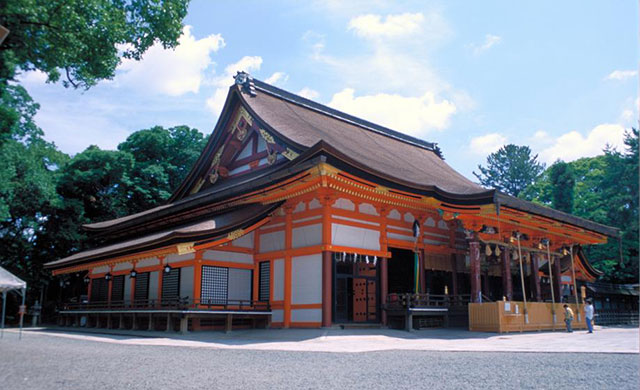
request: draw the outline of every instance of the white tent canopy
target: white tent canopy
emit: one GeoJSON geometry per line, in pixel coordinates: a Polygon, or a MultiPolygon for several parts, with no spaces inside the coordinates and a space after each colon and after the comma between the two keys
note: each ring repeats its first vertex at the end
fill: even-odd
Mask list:
{"type": "MultiPolygon", "coordinates": [[[[7,293],[12,290],[21,290],[22,296],[22,307],[25,303],[26,293],[26,288],[27,284],[25,282],[1,267],[0,268],[0,291],[2,294],[2,315],[1,319],[0,338],[3,334],[5,317],[6,301],[7,293]]],[[[20,338],[22,333],[22,323],[23,317],[21,313],[20,320],[20,338]]]]}
{"type": "Polygon", "coordinates": [[[26,288],[26,283],[0,266],[0,292],[3,292],[11,290],[17,290],[26,288]]]}

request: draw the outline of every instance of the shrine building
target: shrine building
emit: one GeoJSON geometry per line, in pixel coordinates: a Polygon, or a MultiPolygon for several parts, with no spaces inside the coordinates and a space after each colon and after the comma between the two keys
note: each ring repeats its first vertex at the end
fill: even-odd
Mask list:
{"type": "Polygon", "coordinates": [[[605,243],[609,237],[618,237],[618,230],[488,189],[470,181],[447,165],[436,145],[355,117],[275,87],[239,72],[230,88],[224,108],[203,152],[183,182],[164,205],[136,214],[83,226],[103,244],[46,264],[53,274],[65,278],[76,278],[85,284],[84,292],[70,302],[60,302],[60,324],[132,329],[189,330],[235,328],[263,325],[273,327],[325,327],[363,323],[407,327],[472,325],[471,304],[497,302],[515,318],[541,302],[582,302],[581,283],[594,281],[599,274],[584,256],[581,246],[605,243]]]}

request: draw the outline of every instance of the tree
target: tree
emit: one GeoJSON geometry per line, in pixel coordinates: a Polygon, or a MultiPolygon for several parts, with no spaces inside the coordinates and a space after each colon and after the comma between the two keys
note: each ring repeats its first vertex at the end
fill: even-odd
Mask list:
{"type": "Polygon", "coordinates": [[[609,147],[605,148],[603,155],[581,159],[568,163],[556,163],[540,175],[535,183],[525,189],[521,194],[522,198],[566,211],[571,207],[571,212],[575,215],[599,223],[620,228],[621,238],[610,237],[607,244],[589,246],[585,248],[586,254],[596,268],[604,272],[602,280],[612,282],[630,282],[637,281],[638,269],[638,243],[639,239],[638,224],[638,131],[633,129],[625,134],[626,151],[621,152],[609,147]]]}
{"type": "Polygon", "coordinates": [[[130,135],[125,142],[118,145],[118,149],[122,152],[130,153],[136,161],[130,175],[130,185],[128,191],[128,199],[129,213],[139,212],[157,206],[170,197],[171,193],[176,189],[185,177],[199,156],[206,143],[204,136],[197,129],[192,129],[187,126],[178,126],[166,129],[160,126],[156,126],[152,128],[138,131],[130,135]]]}
{"type": "Polygon", "coordinates": [[[494,188],[514,196],[518,196],[526,187],[532,184],[535,180],[544,170],[545,165],[537,161],[537,155],[532,157],[530,148],[527,146],[519,146],[510,144],[500,148],[498,151],[491,154],[487,157],[487,166],[485,167],[478,165],[479,173],[473,172],[483,186],[494,188]]]}
{"type": "Polygon", "coordinates": [[[568,213],[571,213],[573,209],[575,178],[571,166],[563,161],[557,161],[549,168],[550,172],[549,176],[552,187],[552,208],[568,213]]]}
{"type": "MultiPolygon", "coordinates": [[[[140,59],[145,51],[157,41],[165,47],[175,47],[182,32],[182,21],[186,14],[188,0],[138,0],[130,1],[74,0],[52,0],[44,1],[22,0],[0,1],[0,23],[11,31],[0,47],[0,143],[12,135],[11,130],[22,115],[21,106],[7,105],[7,101],[18,96],[12,83],[18,73],[37,70],[46,73],[49,82],[58,82],[63,74],[64,87],[88,88],[96,84],[99,80],[112,78],[121,58],[140,59]]],[[[29,96],[24,89],[19,94],[29,96]]]]}
{"type": "Polygon", "coordinates": [[[0,48],[0,79],[12,80],[18,70],[26,71],[39,70],[47,74],[49,80],[56,83],[63,72],[65,77],[64,86],[82,87],[86,88],[95,84],[98,80],[112,78],[121,57],[140,59],[143,53],[157,41],[165,47],[175,47],[182,30],[182,20],[186,16],[188,0],[136,0],[132,1],[64,0],[35,1],[31,0],[0,1],[0,22],[11,31],[0,48]]]}

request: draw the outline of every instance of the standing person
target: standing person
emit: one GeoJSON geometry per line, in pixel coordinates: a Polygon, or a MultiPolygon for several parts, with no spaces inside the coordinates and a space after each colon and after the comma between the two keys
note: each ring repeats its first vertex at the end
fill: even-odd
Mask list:
{"type": "Polygon", "coordinates": [[[588,330],[588,333],[593,333],[593,328],[594,308],[591,299],[588,299],[584,309],[585,313],[585,317],[588,330]]]}
{"type": "Polygon", "coordinates": [[[568,304],[564,304],[564,308],[565,322],[567,330],[569,333],[573,332],[572,327],[572,322],[574,318],[574,314],[572,310],[569,306],[568,304]]]}

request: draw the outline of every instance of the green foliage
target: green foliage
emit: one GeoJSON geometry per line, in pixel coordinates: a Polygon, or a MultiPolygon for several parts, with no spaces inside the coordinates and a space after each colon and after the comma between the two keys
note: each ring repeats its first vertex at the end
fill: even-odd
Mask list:
{"type": "Polygon", "coordinates": [[[122,152],[129,153],[135,158],[135,165],[130,174],[131,179],[128,196],[129,209],[131,213],[142,211],[156,206],[161,202],[167,199],[183,180],[199,156],[206,142],[203,136],[198,130],[183,126],[179,126],[167,129],[157,126],[150,129],[141,130],[130,135],[125,142],[121,143],[117,148],[122,152]]]}
{"type": "Polygon", "coordinates": [[[22,86],[11,84],[4,84],[0,83],[0,144],[9,139],[28,142],[31,140],[41,137],[43,134],[42,130],[36,125],[33,118],[39,108],[39,104],[35,103],[27,92],[22,86]]]}
{"type": "Polygon", "coordinates": [[[42,226],[48,217],[47,210],[61,205],[61,201],[56,191],[56,184],[59,174],[59,168],[69,157],[59,151],[51,144],[38,138],[25,142],[9,139],[0,144],[0,158],[3,162],[0,166],[0,246],[2,250],[0,264],[11,269],[36,287],[40,280],[46,280],[50,277],[42,272],[42,259],[35,255],[35,248],[43,233],[42,226]]]}
{"type": "Polygon", "coordinates": [[[638,269],[638,244],[639,240],[638,225],[638,131],[633,129],[625,135],[626,150],[622,152],[606,147],[603,155],[587,158],[582,158],[569,163],[557,162],[539,176],[535,183],[521,193],[520,197],[565,211],[570,207],[572,214],[601,224],[617,227],[621,230],[621,240],[610,238],[608,244],[585,247],[586,254],[595,267],[604,272],[603,280],[613,282],[630,282],[637,281],[638,269]],[[570,197],[574,200],[569,204],[570,197]]]}
{"type": "Polygon", "coordinates": [[[478,165],[479,173],[473,172],[483,186],[494,188],[511,195],[517,196],[528,186],[532,184],[535,180],[544,170],[544,164],[537,161],[537,155],[533,156],[528,146],[519,146],[510,144],[500,148],[498,151],[491,154],[487,158],[487,166],[485,167],[478,165]]]}
{"type": "Polygon", "coordinates": [[[570,165],[562,161],[556,161],[549,169],[549,176],[552,188],[552,206],[556,209],[567,213],[571,213],[573,208],[575,179],[573,171],[570,165]]]}
{"type": "Polygon", "coordinates": [[[182,20],[186,15],[188,0],[119,0],[113,1],[91,0],[12,0],[0,2],[0,23],[11,31],[0,49],[0,79],[12,79],[18,70],[28,71],[37,69],[47,74],[50,81],[59,81],[62,71],[66,79],[63,83],[67,86],[87,88],[95,84],[98,80],[112,78],[121,57],[140,59],[143,53],[158,40],[165,47],[174,47],[182,31],[182,20]]]}

